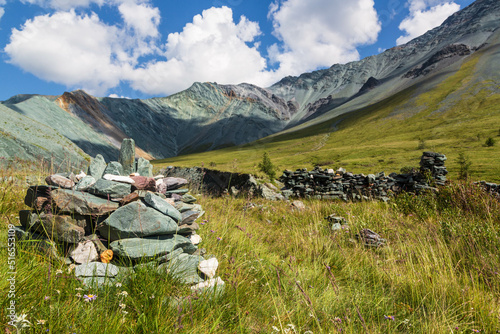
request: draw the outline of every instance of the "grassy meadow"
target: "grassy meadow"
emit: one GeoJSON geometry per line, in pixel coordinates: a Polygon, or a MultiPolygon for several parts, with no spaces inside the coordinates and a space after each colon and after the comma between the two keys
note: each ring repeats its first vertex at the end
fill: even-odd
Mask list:
{"type": "MultiPolygon", "coordinates": [[[[261,199],[212,198],[202,194],[198,195],[199,202],[206,211],[199,232],[204,241],[200,245],[219,260],[218,275],[226,282],[224,292],[219,294],[192,295],[189,287],[178,284],[173,278],[145,269],[138,271],[132,279],[98,290],[87,288],[68,271],[68,266],[40,253],[33,242],[17,242],[16,269],[16,305],[18,314],[25,314],[29,325],[18,332],[25,333],[339,333],[494,333],[500,330],[500,263],[500,203],[471,184],[455,182],[451,187],[425,196],[402,195],[388,204],[376,202],[349,203],[325,201],[304,201],[306,209],[299,212],[286,202],[268,202],[261,199]],[[386,246],[379,248],[365,248],[354,236],[362,228],[370,228],[387,240],[386,246]],[[348,224],[342,230],[333,232],[324,217],[333,213],[346,217],[348,224]],[[98,295],[94,300],[86,302],[83,295],[98,295]]],[[[0,285],[2,296],[6,296],[9,289],[6,244],[7,224],[18,224],[17,212],[24,208],[23,199],[27,186],[23,181],[25,174],[18,169],[1,169],[0,176],[15,178],[0,183],[0,224],[1,228],[0,285]]],[[[4,333],[16,333],[16,329],[7,324],[8,298],[1,298],[0,319],[4,333]]]]}

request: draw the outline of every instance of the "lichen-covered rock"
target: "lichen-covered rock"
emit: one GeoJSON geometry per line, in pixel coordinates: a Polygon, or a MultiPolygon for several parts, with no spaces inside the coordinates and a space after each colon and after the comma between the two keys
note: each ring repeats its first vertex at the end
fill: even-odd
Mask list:
{"type": "Polygon", "coordinates": [[[123,166],[123,170],[126,176],[135,172],[135,142],[132,138],[127,138],[122,141],[119,156],[119,163],[123,166]]]}

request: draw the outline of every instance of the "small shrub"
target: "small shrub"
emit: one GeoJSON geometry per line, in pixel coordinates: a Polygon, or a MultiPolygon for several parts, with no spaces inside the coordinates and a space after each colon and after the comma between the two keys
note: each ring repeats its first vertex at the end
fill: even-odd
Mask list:
{"type": "Polygon", "coordinates": [[[426,143],[424,139],[419,139],[418,145],[417,148],[418,150],[422,150],[426,148],[426,143]]]}
{"type": "Polygon", "coordinates": [[[214,162],[209,162],[209,166],[211,167],[215,167],[218,165],[214,162]]]}
{"type": "Polygon", "coordinates": [[[466,180],[469,178],[470,174],[470,167],[472,164],[467,156],[462,152],[460,153],[459,154],[458,159],[457,161],[459,165],[459,172],[458,179],[461,180],[466,180]]]}
{"type": "Polygon", "coordinates": [[[405,166],[401,168],[400,171],[403,174],[413,174],[417,173],[418,169],[417,167],[409,166],[405,166]]]}
{"type": "Polygon", "coordinates": [[[259,170],[265,173],[271,180],[271,181],[275,179],[276,177],[276,168],[271,161],[269,156],[267,152],[264,152],[262,160],[262,162],[260,162],[258,166],[259,170]]]}
{"type": "Polygon", "coordinates": [[[485,144],[487,147],[491,147],[495,145],[495,140],[491,137],[490,137],[486,140],[485,144]]]}

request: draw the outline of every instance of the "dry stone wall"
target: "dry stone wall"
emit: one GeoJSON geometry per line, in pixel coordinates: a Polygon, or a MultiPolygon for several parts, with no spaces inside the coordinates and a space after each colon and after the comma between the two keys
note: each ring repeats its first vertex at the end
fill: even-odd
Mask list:
{"type": "Polygon", "coordinates": [[[299,169],[295,171],[285,171],[279,180],[285,185],[282,193],[287,198],[292,197],[326,199],[359,200],[377,199],[388,202],[390,193],[398,193],[402,191],[420,192],[424,190],[433,190],[435,185],[445,185],[447,171],[445,166],[446,156],[442,154],[431,152],[424,152],[420,161],[420,171],[415,170],[400,174],[394,173],[387,175],[383,172],[376,174],[353,174],[340,167],[336,172],[332,169],[324,169],[317,167],[310,171],[306,169],[299,169]]]}

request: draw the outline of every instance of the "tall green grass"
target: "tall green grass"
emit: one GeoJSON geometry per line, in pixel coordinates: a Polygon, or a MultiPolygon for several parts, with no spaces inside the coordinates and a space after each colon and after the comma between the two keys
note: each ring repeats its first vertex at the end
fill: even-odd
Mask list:
{"type": "MultiPolygon", "coordinates": [[[[500,203],[470,183],[457,183],[436,193],[421,196],[403,195],[389,203],[369,202],[352,203],[305,200],[306,210],[298,211],[285,202],[270,202],[259,199],[212,198],[200,194],[199,200],[206,212],[200,234],[203,239],[201,246],[221,262],[217,273],[226,283],[223,294],[193,295],[188,287],[178,283],[174,278],[143,268],[131,278],[100,290],[85,287],[69,273],[67,266],[41,253],[32,242],[18,243],[16,288],[18,312],[26,314],[32,326],[22,331],[26,333],[81,333],[97,332],[106,333],[371,333],[494,333],[500,329],[499,231],[500,227],[500,203]],[[371,228],[387,240],[387,245],[380,248],[366,248],[357,241],[355,234],[364,228],[371,228]],[[333,213],[346,217],[349,225],[333,233],[324,217],[333,213]],[[95,301],[84,302],[83,294],[97,294],[95,301]]],[[[5,185],[1,183],[0,194],[3,198],[0,218],[2,232],[21,208],[26,186],[21,184],[5,185]]],[[[0,288],[5,296],[7,285],[6,251],[3,247],[0,259],[0,288]]],[[[7,298],[0,301],[0,317],[3,327],[13,331],[6,323],[7,298]]],[[[5,246],[5,232],[0,242],[5,246]]]]}

